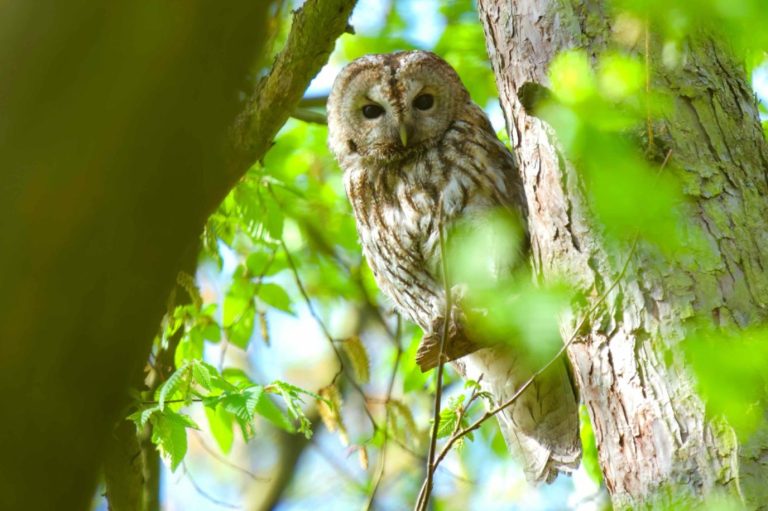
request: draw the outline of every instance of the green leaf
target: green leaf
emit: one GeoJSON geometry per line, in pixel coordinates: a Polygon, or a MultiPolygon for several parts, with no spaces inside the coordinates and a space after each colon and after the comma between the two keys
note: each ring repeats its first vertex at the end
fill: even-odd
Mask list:
{"type": "Polygon", "coordinates": [[[159,387],[158,392],[159,409],[163,411],[166,400],[173,397],[180,388],[188,384],[191,373],[190,368],[194,365],[194,361],[186,361],[184,364],[171,374],[167,380],[159,387]]]}
{"type": "Polygon", "coordinates": [[[252,303],[252,295],[228,294],[227,295],[224,300],[223,307],[222,324],[225,328],[231,326],[242,318],[248,311],[249,307],[252,303]]]}
{"type": "Polygon", "coordinates": [[[216,322],[210,322],[201,327],[201,333],[203,338],[212,342],[215,343],[219,342],[221,338],[221,330],[219,326],[216,322]]]}
{"type": "Polygon", "coordinates": [[[246,260],[246,264],[251,275],[255,277],[264,276],[268,275],[268,273],[275,259],[275,254],[259,251],[249,254],[246,260]]]}
{"type": "Polygon", "coordinates": [[[267,393],[261,393],[255,407],[256,414],[257,413],[278,427],[290,433],[295,433],[296,429],[284,411],[272,401],[267,393]]]}
{"type": "Polygon", "coordinates": [[[596,87],[594,73],[585,52],[580,50],[561,52],[555,58],[550,66],[549,75],[551,86],[556,97],[565,104],[572,104],[585,101],[595,93],[596,87]]]}
{"type": "Polygon", "coordinates": [[[234,435],[233,427],[234,419],[231,413],[225,410],[223,406],[219,404],[214,407],[204,407],[209,426],[210,431],[222,452],[226,454],[230,452],[233,443],[234,435]]]}
{"type": "Polygon", "coordinates": [[[176,367],[180,367],[190,360],[202,359],[203,356],[204,344],[203,338],[199,331],[192,330],[182,338],[177,347],[174,356],[174,362],[176,367]]]}
{"type": "Polygon", "coordinates": [[[764,412],[768,403],[768,374],[765,369],[768,365],[768,327],[757,327],[740,332],[729,332],[702,328],[687,338],[682,345],[687,360],[697,376],[698,389],[708,404],[706,410],[709,416],[723,415],[734,429],[742,441],[749,437],[764,421],[764,412]]]}
{"type": "Polygon", "coordinates": [[[154,414],[161,411],[161,408],[157,405],[156,405],[143,409],[141,409],[128,416],[127,419],[133,421],[136,425],[138,429],[143,429],[147,422],[152,416],[154,414]]]}
{"type": "Polygon", "coordinates": [[[589,416],[585,405],[580,405],[579,409],[580,429],[580,434],[583,453],[582,460],[585,470],[590,477],[596,484],[600,485],[603,480],[602,472],[599,464],[596,443],[596,441],[589,416]]]}
{"type": "Polygon", "coordinates": [[[440,420],[438,428],[437,437],[442,438],[450,436],[453,432],[459,417],[456,409],[449,407],[447,408],[443,408],[440,412],[440,420]]]}
{"type": "Polygon", "coordinates": [[[261,300],[273,307],[288,313],[290,314],[294,314],[290,298],[286,291],[280,286],[274,283],[262,283],[258,290],[258,295],[261,300]]]}
{"type": "Polygon", "coordinates": [[[175,412],[168,408],[159,413],[152,415],[152,440],[158,447],[162,456],[169,462],[172,472],[176,469],[186,454],[187,448],[187,441],[186,428],[190,427],[195,429],[199,429],[195,422],[186,415],[175,412]]]}
{"type": "Polygon", "coordinates": [[[256,313],[252,303],[243,313],[240,319],[235,323],[226,329],[228,339],[230,343],[244,350],[248,348],[253,332],[256,313]]]}
{"type": "Polygon", "coordinates": [[[267,209],[266,212],[266,216],[264,219],[264,223],[268,233],[273,240],[277,240],[282,239],[284,222],[284,214],[281,208],[271,196],[265,194],[263,201],[267,209]]]}
{"type": "Polygon", "coordinates": [[[247,373],[239,368],[229,367],[222,370],[222,375],[225,380],[239,389],[244,389],[253,385],[253,383],[247,373]]]}
{"type": "Polygon", "coordinates": [[[205,389],[210,391],[212,387],[212,379],[211,374],[209,370],[209,365],[205,364],[198,360],[194,360],[192,364],[192,374],[195,381],[205,389]]]}

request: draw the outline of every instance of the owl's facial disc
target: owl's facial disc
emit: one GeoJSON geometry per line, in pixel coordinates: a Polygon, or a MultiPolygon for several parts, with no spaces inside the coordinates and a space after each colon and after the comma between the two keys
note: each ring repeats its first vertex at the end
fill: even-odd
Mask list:
{"type": "Polygon", "coordinates": [[[363,92],[351,106],[350,118],[355,119],[358,129],[355,134],[364,140],[355,144],[363,150],[371,149],[386,155],[409,148],[415,148],[438,138],[444,133],[448,126],[452,108],[452,103],[448,94],[436,81],[436,77],[426,76],[404,76],[396,71],[389,73],[390,78],[379,77],[368,87],[361,88],[363,92]]]}
{"type": "Polygon", "coordinates": [[[469,99],[465,89],[452,68],[438,57],[426,52],[412,51],[391,54],[367,56],[359,59],[337,78],[329,103],[333,106],[334,115],[329,119],[330,139],[337,154],[347,154],[387,161],[398,161],[420,153],[423,149],[437,144],[469,99]]]}

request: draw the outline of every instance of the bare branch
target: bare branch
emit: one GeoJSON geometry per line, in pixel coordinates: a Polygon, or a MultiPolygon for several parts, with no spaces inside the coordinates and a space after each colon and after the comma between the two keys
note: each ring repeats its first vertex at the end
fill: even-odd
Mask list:
{"type": "MultiPolygon", "coordinates": [[[[384,427],[387,428],[389,424],[390,410],[388,404],[392,394],[399,365],[403,351],[400,340],[401,334],[401,318],[398,314],[397,319],[397,324],[395,337],[396,349],[396,353],[390,376],[384,403],[385,407],[384,427]]],[[[374,476],[372,488],[368,497],[367,503],[364,509],[368,511],[372,509],[374,504],[377,491],[382,480],[386,462],[386,452],[388,441],[390,436],[385,434],[377,461],[376,475],[374,476]]]]}
{"type": "Polygon", "coordinates": [[[317,107],[325,108],[328,98],[327,94],[322,96],[307,96],[303,97],[299,103],[299,108],[319,108],[317,107]]]}
{"type": "Polygon", "coordinates": [[[445,302],[444,319],[439,348],[434,407],[433,427],[431,434],[427,466],[427,476],[425,482],[420,491],[415,509],[419,511],[426,510],[432,488],[434,472],[436,465],[435,458],[437,439],[439,429],[442,392],[442,381],[445,358],[445,348],[451,316],[452,300],[448,279],[447,262],[447,255],[445,251],[442,198],[438,205],[439,216],[438,221],[438,227],[442,277],[445,295],[445,302]]]}
{"type": "Polygon", "coordinates": [[[294,118],[305,122],[317,124],[326,125],[327,123],[327,119],[326,115],[320,112],[315,111],[308,108],[296,108],[290,116],[294,118]]]}

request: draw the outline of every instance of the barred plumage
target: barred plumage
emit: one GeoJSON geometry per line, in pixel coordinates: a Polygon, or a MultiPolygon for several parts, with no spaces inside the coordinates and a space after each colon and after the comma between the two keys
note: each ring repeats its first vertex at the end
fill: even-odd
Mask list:
{"type": "MultiPolygon", "coordinates": [[[[352,205],[364,253],[382,291],[393,300],[398,309],[423,328],[424,335],[417,358],[422,371],[437,365],[440,335],[445,315],[445,291],[440,275],[440,221],[445,225],[482,215],[497,208],[505,208],[524,218],[526,214],[524,192],[513,156],[497,138],[484,112],[473,103],[455,71],[444,61],[430,52],[415,51],[362,57],[347,66],[336,79],[328,102],[329,144],[344,171],[345,189],[352,205]]],[[[522,454],[526,474],[532,481],[551,480],[558,470],[570,470],[579,464],[580,452],[576,399],[564,366],[556,366],[498,418],[509,446],[522,454]]],[[[464,331],[460,304],[450,314],[446,354],[466,377],[477,379],[482,374],[481,384],[500,402],[505,401],[530,374],[503,346],[480,348],[464,331]]]]}

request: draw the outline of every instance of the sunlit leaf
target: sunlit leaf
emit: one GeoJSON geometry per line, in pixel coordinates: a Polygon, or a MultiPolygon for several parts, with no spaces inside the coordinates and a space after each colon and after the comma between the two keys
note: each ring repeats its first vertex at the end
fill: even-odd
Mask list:
{"type": "Polygon", "coordinates": [[[557,98],[565,104],[573,104],[585,101],[596,92],[596,81],[595,74],[585,52],[576,50],[561,53],[553,60],[550,66],[549,75],[552,90],[557,98]]]}
{"type": "Polygon", "coordinates": [[[186,428],[199,429],[195,422],[186,415],[175,412],[167,407],[162,412],[152,415],[152,440],[158,447],[162,455],[168,462],[172,471],[176,469],[185,455],[187,450],[187,437],[186,428]]]}
{"type": "Polygon", "coordinates": [[[292,303],[288,294],[280,285],[273,283],[263,283],[258,290],[258,295],[260,299],[269,305],[290,314],[294,314],[292,303]]]}
{"type": "Polygon", "coordinates": [[[233,424],[233,418],[231,414],[225,410],[223,406],[217,405],[215,408],[205,407],[205,411],[209,426],[210,431],[217,444],[223,453],[229,453],[232,446],[234,437],[233,424]]]}

